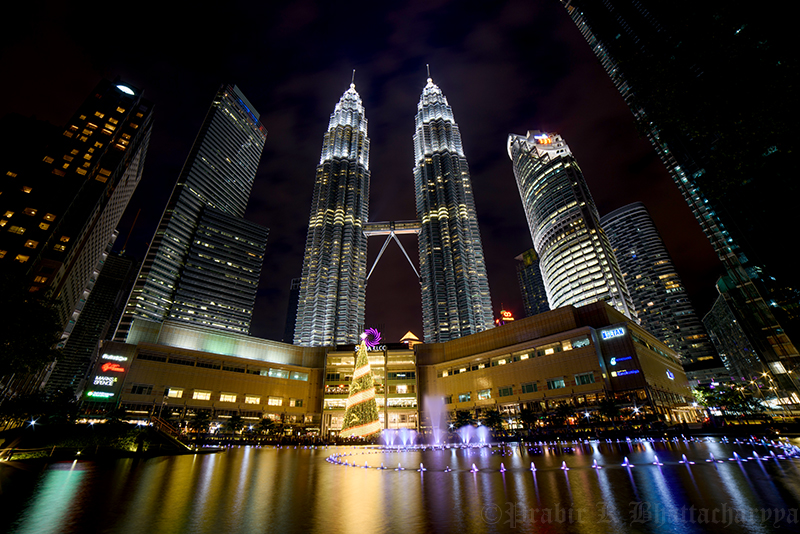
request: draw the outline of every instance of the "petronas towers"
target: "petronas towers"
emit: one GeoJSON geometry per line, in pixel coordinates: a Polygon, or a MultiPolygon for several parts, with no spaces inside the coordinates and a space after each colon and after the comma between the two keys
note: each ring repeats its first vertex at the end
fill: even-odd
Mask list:
{"type": "MultiPolygon", "coordinates": [[[[460,133],[447,99],[429,77],[418,104],[414,142],[414,177],[418,223],[424,337],[426,342],[444,342],[492,327],[491,300],[468,168],[462,146],[460,133]]],[[[364,106],[352,83],[338,102],[330,119],[317,169],[303,266],[294,342],[300,345],[322,346],[357,343],[364,322],[367,238],[364,232],[368,219],[369,185],[369,142],[364,106]]]]}

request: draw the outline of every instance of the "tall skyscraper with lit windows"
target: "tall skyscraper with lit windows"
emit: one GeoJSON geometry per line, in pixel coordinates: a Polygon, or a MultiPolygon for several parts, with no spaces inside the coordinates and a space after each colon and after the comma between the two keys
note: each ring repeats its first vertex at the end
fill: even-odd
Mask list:
{"type": "Polygon", "coordinates": [[[364,323],[367,249],[367,239],[362,228],[368,221],[369,191],[370,177],[368,124],[361,98],[352,82],[340,99],[330,117],[328,128],[324,136],[320,160],[317,168],[300,285],[294,341],[296,345],[313,346],[328,346],[357,343],[364,323]]]}
{"type": "Polygon", "coordinates": [[[722,363],[718,358],[700,319],[697,315],[652,218],[643,203],[637,202],[613,211],[601,218],[601,224],[614,251],[631,296],[640,325],[680,355],[688,373],[695,367],[722,367],[722,363]]]}
{"type": "Polygon", "coordinates": [[[417,217],[422,225],[419,237],[420,267],[424,338],[425,342],[444,342],[491,328],[493,324],[492,308],[484,257],[473,196],[471,179],[460,136],[460,131],[447,100],[439,87],[429,77],[418,102],[414,139],[414,175],[417,217]]]}
{"type": "Polygon", "coordinates": [[[124,342],[135,318],[161,322],[166,319],[190,323],[205,327],[248,333],[268,234],[268,230],[243,218],[267,134],[257,112],[237,86],[224,85],[217,92],[180,175],[149,248],[114,338],[124,342]]]}
{"type": "Polygon", "coordinates": [[[508,151],[527,218],[535,250],[538,254],[550,308],[555,309],[566,305],[581,306],[600,300],[605,301],[630,318],[635,316],[629,294],[613,252],[600,223],[600,218],[582,172],[566,143],[559,134],[529,131],[526,136],[511,134],[508,139],[508,151]]]}

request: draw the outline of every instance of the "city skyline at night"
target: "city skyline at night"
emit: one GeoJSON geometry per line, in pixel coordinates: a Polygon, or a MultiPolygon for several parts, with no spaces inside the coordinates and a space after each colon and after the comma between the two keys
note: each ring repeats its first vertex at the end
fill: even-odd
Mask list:
{"type": "MultiPolygon", "coordinates": [[[[282,338],[290,281],[300,275],[313,183],[308,177],[319,160],[320,127],[330,116],[330,104],[341,96],[342,81],[356,68],[360,94],[370,115],[372,190],[369,219],[382,221],[414,219],[413,175],[409,163],[414,150],[409,135],[419,95],[425,84],[425,64],[431,64],[431,75],[446,92],[455,111],[469,165],[493,303],[523,315],[513,258],[532,244],[505,151],[507,132],[524,130],[533,125],[563,133],[580,158],[601,215],[633,201],[644,201],[663,233],[668,248],[700,313],[709,307],[716,293],[712,284],[719,273],[718,261],[649,144],[635,130],[632,116],[561,4],[555,2],[513,2],[467,10],[449,3],[428,6],[414,2],[390,8],[374,6],[347,15],[366,22],[358,39],[332,32],[343,15],[329,5],[260,6],[253,14],[264,26],[246,34],[225,29],[219,40],[226,45],[176,40],[163,44],[148,43],[112,53],[88,47],[80,34],[64,38],[62,25],[77,18],[98,23],[115,14],[112,8],[66,13],[62,19],[44,17],[2,48],[2,58],[16,85],[4,87],[0,115],[12,110],[58,123],[101,76],[129,79],[157,104],[153,135],[141,185],[122,221],[117,248],[142,258],[208,106],[208,96],[224,81],[236,82],[261,114],[260,120],[270,132],[256,178],[246,218],[270,228],[270,236],[252,325],[252,334],[272,339],[282,338]],[[58,91],[45,90],[43,75],[29,67],[35,64],[53,65],[48,75],[64,81],[58,91]],[[63,38],[54,46],[51,35],[63,38]]],[[[386,339],[399,339],[408,329],[422,336],[419,292],[411,290],[419,282],[398,247],[389,247],[369,280],[365,323],[383,324],[386,339]]],[[[414,236],[399,236],[416,264],[414,236]]],[[[168,17],[148,22],[156,33],[166,30],[168,17]]],[[[370,249],[367,262],[371,265],[379,249],[370,249]]]]}

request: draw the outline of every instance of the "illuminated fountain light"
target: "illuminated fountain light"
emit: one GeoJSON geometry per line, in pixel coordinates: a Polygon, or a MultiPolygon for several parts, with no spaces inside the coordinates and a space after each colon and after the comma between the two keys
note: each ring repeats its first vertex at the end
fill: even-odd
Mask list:
{"type": "Polygon", "coordinates": [[[664,463],[660,462],[657,455],[654,455],[654,458],[653,465],[662,466],[663,464],[664,463]]]}
{"type": "Polygon", "coordinates": [[[394,470],[396,471],[400,471],[405,470],[401,465],[402,464],[398,463],[398,467],[394,470]]]}
{"type": "Polygon", "coordinates": [[[716,459],[713,454],[714,453],[710,453],[710,459],[706,459],[705,461],[707,462],[714,463],[723,463],[723,461],[721,460],[716,460],[716,459]]]}
{"type": "Polygon", "coordinates": [[[448,464],[444,470],[444,472],[451,472],[452,470],[448,464]]]}
{"type": "MultiPolygon", "coordinates": [[[[691,465],[696,463],[693,461],[689,461],[685,454],[682,454],[682,459],[678,462],[681,464],[691,465]]],[[[735,455],[737,454],[735,453],[734,453],[735,455]]]]}
{"type": "Polygon", "coordinates": [[[470,472],[475,473],[479,471],[479,470],[473,462],[471,469],[470,468],[470,472]]]}
{"type": "Polygon", "coordinates": [[[501,462],[500,472],[504,473],[505,471],[506,473],[506,468],[505,468],[503,463],[501,462]]]}
{"type": "Polygon", "coordinates": [[[368,463],[366,461],[363,467],[363,468],[368,469],[369,467],[368,463]]]}
{"type": "Polygon", "coordinates": [[[561,469],[565,471],[566,471],[570,469],[568,468],[565,461],[562,461],[562,464],[561,469]]]}
{"type": "Polygon", "coordinates": [[[538,470],[536,468],[534,462],[531,462],[530,469],[530,471],[535,472],[538,470]]]}
{"type": "Polygon", "coordinates": [[[386,468],[382,462],[381,465],[378,469],[381,470],[385,470],[386,468]]]}
{"type": "Polygon", "coordinates": [[[634,467],[634,465],[629,463],[628,457],[624,457],[624,461],[621,465],[621,466],[629,468],[634,467]]]}
{"type": "Polygon", "coordinates": [[[597,459],[593,460],[592,468],[595,469],[602,469],[602,466],[601,466],[597,464],[597,459]]]}

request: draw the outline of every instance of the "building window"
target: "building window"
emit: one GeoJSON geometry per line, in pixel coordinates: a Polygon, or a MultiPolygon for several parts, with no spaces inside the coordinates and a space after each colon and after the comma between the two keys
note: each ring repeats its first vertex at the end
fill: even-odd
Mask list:
{"type": "Polygon", "coordinates": [[[37,211],[36,209],[27,207],[22,212],[26,215],[32,216],[36,215],[37,211]]]}
{"type": "Polygon", "coordinates": [[[23,227],[16,226],[12,226],[9,228],[9,232],[21,235],[25,233],[26,229],[23,227]]]}
{"type": "Polygon", "coordinates": [[[53,163],[54,159],[52,157],[46,156],[43,159],[44,162],[49,164],[53,163]]]}
{"type": "Polygon", "coordinates": [[[131,394],[138,395],[151,395],[152,393],[153,385],[139,384],[133,384],[131,394]]]}
{"type": "Polygon", "coordinates": [[[237,398],[237,394],[226,393],[222,393],[220,396],[220,401],[223,402],[228,402],[235,403],[237,398]]]}
{"type": "Polygon", "coordinates": [[[302,407],[303,405],[303,399],[290,399],[289,406],[292,407],[302,407]]]}
{"type": "Polygon", "coordinates": [[[558,379],[553,379],[547,380],[547,386],[549,390],[551,390],[565,388],[565,382],[563,378],[556,378],[558,379]]]}
{"type": "Polygon", "coordinates": [[[575,377],[575,381],[576,385],[585,385],[594,383],[595,381],[593,371],[588,373],[576,374],[575,377]]]}
{"type": "Polygon", "coordinates": [[[528,383],[522,385],[522,392],[525,393],[530,393],[537,392],[538,390],[538,385],[535,383],[528,383]]]}
{"type": "Polygon", "coordinates": [[[27,240],[24,245],[27,248],[35,249],[38,246],[39,242],[37,241],[31,240],[27,240]]]}
{"type": "Polygon", "coordinates": [[[266,403],[270,406],[282,406],[283,402],[283,398],[281,397],[274,397],[270,396],[268,399],[268,403],[266,403]]]}
{"type": "Polygon", "coordinates": [[[66,247],[65,246],[60,244],[56,244],[53,248],[55,250],[61,252],[65,251],[66,247]]]}
{"type": "Polygon", "coordinates": [[[484,390],[479,390],[477,393],[478,400],[483,400],[490,399],[491,397],[491,389],[482,389],[484,390]]]}
{"type": "Polygon", "coordinates": [[[43,284],[47,282],[48,277],[42,276],[36,276],[33,281],[35,282],[33,283],[39,283],[43,284]]]}
{"type": "Polygon", "coordinates": [[[211,392],[209,391],[194,391],[193,393],[193,397],[191,397],[195,400],[206,400],[206,401],[211,399],[211,392]]]}
{"type": "Polygon", "coordinates": [[[0,250],[0,259],[4,258],[7,253],[7,251],[5,250],[0,250]]]}
{"type": "Polygon", "coordinates": [[[290,374],[289,378],[293,380],[308,381],[308,373],[298,372],[294,371],[290,374]]]}
{"type": "Polygon", "coordinates": [[[28,261],[29,260],[29,256],[19,254],[15,257],[15,261],[17,261],[21,263],[24,263],[28,261]]]}
{"type": "Polygon", "coordinates": [[[47,230],[48,229],[50,225],[46,223],[40,223],[39,226],[39,228],[43,230],[47,230]]]}
{"type": "Polygon", "coordinates": [[[288,379],[289,377],[289,371],[275,368],[270,368],[268,374],[269,377],[276,378],[281,378],[288,379]]]}
{"type": "Polygon", "coordinates": [[[48,213],[42,218],[47,221],[52,222],[54,221],[56,217],[54,214],[48,213]]]}
{"type": "Polygon", "coordinates": [[[60,239],[61,242],[69,242],[70,238],[71,237],[65,236],[61,236],[60,239]]]}
{"type": "Polygon", "coordinates": [[[168,388],[167,393],[167,397],[172,398],[182,398],[183,393],[183,389],[175,388],[168,388]]]}
{"type": "Polygon", "coordinates": [[[447,404],[452,404],[452,395],[448,395],[444,397],[444,403],[447,404]]]}
{"type": "Polygon", "coordinates": [[[511,396],[513,394],[513,390],[511,386],[507,386],[505,387],[500,387],[498,390],[498,396],[501,397],[511,396]]]}
{"type": "Polygon", "coordinates": [[[408,393],[408,386],[406,385],[397,385],[396,388],[396,393],[400,394],[404,394],[408,393]]]}
{"type": "Polygon", "coordinates": [[[252,404],[256,405],[260,404],[260,397],[256,396],[245,396],[245,404],[252,404]]]}
{"type": "Polygon", "coordinates": [[[462,393],[458,395],[458,402],[469,402],[471,397],[471,392],[465,392],[467,393],[462,393]]]}

